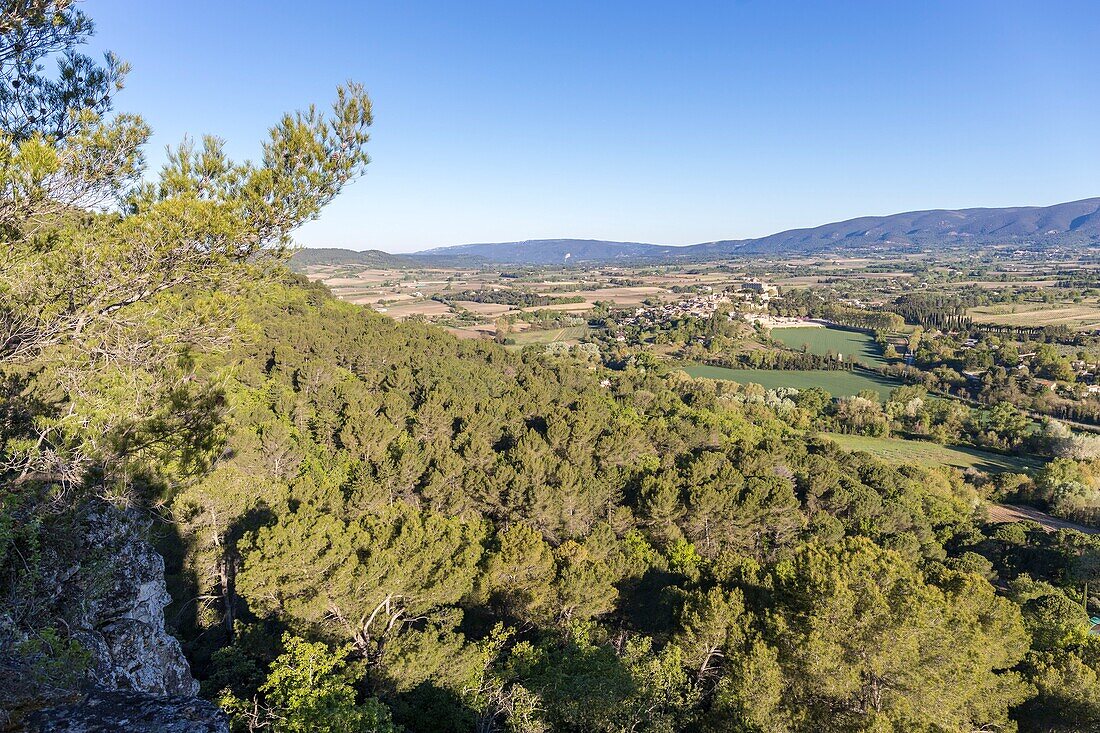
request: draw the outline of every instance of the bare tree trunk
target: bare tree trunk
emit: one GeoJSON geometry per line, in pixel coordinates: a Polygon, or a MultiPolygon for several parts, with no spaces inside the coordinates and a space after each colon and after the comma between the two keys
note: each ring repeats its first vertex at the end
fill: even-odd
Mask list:
{"type": "Polygon", "coordinates": [[[224,552],[219,562],[219,582],[223,611],[223,622],[227,636],[230,640],[233,638],[236,615],[236,605],[237,598],[235,590],[236,559],[230,552],[224,552]]]}

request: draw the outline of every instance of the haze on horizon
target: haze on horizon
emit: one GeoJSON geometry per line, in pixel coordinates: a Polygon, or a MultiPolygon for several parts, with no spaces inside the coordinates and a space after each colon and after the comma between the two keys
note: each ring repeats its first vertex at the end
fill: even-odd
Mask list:
{"type": "Polygon", "coordinates": [[[571,237],[676,244],[758,236],[860,216],[922,209],[1046,205],[1100,195],[1100,53],[1100,16],[1088,2],[850,3],[839,6],[812,2],[558,3],[541,7],[526,3],[362,2],[343,0],[306,5],[287,1],[158,3],[157,13],[140,13],[126,0],[86,0],[99,29],[94,45],[114,51],[135,66],[117,108],[141,111],[156,131],[149,163],[158,168],[162,150],[188,134],[219,133],[234,156],[256,155],[253,142],[279,113],[328,97],[348,76],[365,84],[376,106],[369,173],[297,237],[301,244],[403,252],[462,243],[571,237]]]}

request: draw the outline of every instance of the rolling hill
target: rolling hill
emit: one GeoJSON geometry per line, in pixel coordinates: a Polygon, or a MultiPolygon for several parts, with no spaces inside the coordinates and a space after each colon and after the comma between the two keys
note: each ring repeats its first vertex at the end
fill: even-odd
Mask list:
{"type": "Polygon", "coordinates": [[[366,267],[375,267],[393,269],[418,264],[403,255],[390,254],[379,250],[370,250],[358,251],[341,248],[303,248],[295,252],[292,256],[290,262],[292,269],[303,269],[312,265],[360,265],[366,267]]]}
{"type": "Polygon", "coordinates": [[[857,218],[811,228],[793,229],[755,239],[725,240],[682,246],[584,239],[556,239],[470,244],[434,248],[398,257],[377,251],[358,253],[347,250],[304,250],[295,255],[295,263],[359,263],[380,263],[389,257],[393,267],[403,264],[461,264],[564,265],[582,263],[633,263],[698,262],[753,255],[790,255],[847,251],[870,251],[880,254],[921,249],[952,248],[985,245],[1004,245],[1030,249],[1075,246],[1100,246],[1100,197],[1042,207],[976,208],[952,210],[942,209],[857,218]]]}
{"type": "Polygon", "coordinates": [[[972,244],[1010,244],[1051,246],[1100,243],[1100,197],[1043,207],[981,208],[908,212],[886,216],[863,217],[812,228],[791,230],[756,239],[723,241],[696,245],[687,248],[699,253],[795,253],[854,248],[890,249],[920,247],[944,247],[972,244]]]}

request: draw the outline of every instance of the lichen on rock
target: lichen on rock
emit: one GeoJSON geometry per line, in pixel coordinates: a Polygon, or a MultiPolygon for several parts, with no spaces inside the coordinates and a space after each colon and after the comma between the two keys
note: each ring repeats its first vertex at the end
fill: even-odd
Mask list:
{"type": "Polygon", "coordinates": [[[23,729],[29,733],[177,733],[229,733],[228,721],[224,713],[214,704],[194,697],[176,696],[157,696],[127,691],[96,691],[71,703],[37,711],[24,720],[23,729]]]}
{"type": "Polygon", "coordinates": [[[49,529],[34,571],[33,599],[16,614],[10,607],[0,618],[0,723],[27,720],[30,711],[54,710],[47,730],[126,730],[203,731],[221,728],[174,728],[164,725],[176,712],[190,710],[217,711],[217,707],[195,699],[199,689],[178,641],[166,629],[164,612],[171,599],[166,589],[164,561],[149,541],[150,520],[136,509],[123,510],[100,500],[87,500],[49,529]],[[150,727],[62,727],[61,723],[70,712],[76,721],[111,715],[127,706],[141,713],[134,720],[160,721],[150,727]],[[57,656],[64,649],[71,664],[57,656]],[[156,712],[160,704],[167,706],[162,715],[156,712]],[[82,708],[92,706],[85,717],[82,708]]]}
{"type": "Polygon", "coordinates": [[[101,505],[84,516],[85,542],[90,552],[106,558],[100,573],[90,573],[92,587],[86,587],[84,582],[74,582],[62,591],[62,607],[74,636],[91,654],[93,684],[106,689],[127,689],[159,695],[195,695],[199,691],[179,643],[165,628],[164,608],[172,601],[165,587],[164,562],[146,538],[148,524],[133,510],[125,512],[101,505]]]}

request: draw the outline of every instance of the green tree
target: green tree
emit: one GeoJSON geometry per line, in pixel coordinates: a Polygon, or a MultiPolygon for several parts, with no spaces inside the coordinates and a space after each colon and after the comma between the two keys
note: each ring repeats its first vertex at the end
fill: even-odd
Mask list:
{"type": "Polygon", "coordinates": [[[1028,600],[1023,604],[1022,611],[1025,624],[1032,637],[1032,647],[1043,652],[1065,648],[1085,641],[1090,625],[1087,614],[1079,603],[1072,601],[1059,591],[1054,591],[1028,600]]]}
{"type": "Polygon", "coordinates": [[[730,731],[749,733],[786,733],[794,728],[790,715],[783,707],[784,692],[790,683],[784,675],[775,649],[760,641],[752,641],[743,653],[731,656],[727,663],[729,672],[717,684],[711,706],[704,720],[704,730],[719,733],[730,731]]]}
{"type": "Polygon", "coordinates": [[[330,114],[313,109],[286,116],[271,129],[258,163],[233,163],[215,138],[206,138],[200,148],[185,141],[157,176],[145,182],[144,146],[151,131],[138,115],[111,113],[113,94],[120,89],[127,66],[110,54],[101,65],[78,52],[94,31],[91,21],[69,0],[14,0],[0,3],[0,385],[0,526],[17,528],[4,536],[0,565],[0,588],[6,601],[0,617],[0,668],[18,676],[20,653],[7,641],[36,636],[67,617],[56,579],[94,589],[115,558],[101,559],[79,522],[90,513],[115,516],[103,498],[148,509],[155,495],[197,477],[216,457],[225,435],[220,424],[226,405],[216,361],[249,329],[237,330],[248,291],[268,281],[286,251],[291,230],[313,217],[365,168],[371,102],[358,84],[340,89],[330,114]]]}
{"type": "Polygon", "coordinates": [[[718,675],[727,657],[739,650],[744,640],[745,625],[743,596],[739,590],[728,591],[715,587],[706,592],[693,592],[684,599],[674,643],[681,649],[685,664],[694,670],[697,679],[702,680],[718,675]]]}
{"type": "Polygon", "coordinates": [[[1007,402],[1000,402],[991,409],[985,417],[985,422],[989,430],[995,434],[1010,447],[1018,447],[1026,437],[1030,424],[1029,417],[1007,402]]]}
{"type": "Polygon", "coordinates": [[[452,633],[459,616],[447,611],[472,588],[482,552],[482,527],[396,505],[379,514],[348,522],[304,506],[281,517],[278,523],[249,534],[242,546],[243,565],[238,581],[239,591],[257,611],[278,612],[297,622],[337,632],[350,641],[365,660],[378,667],[378,673],[397,688],[414,686],[426,676],[449,673],[446,658],[431,649],[448,648],[451,654],[462,647],[461,637],[452,633]],[[435,621],[425,628],[423,620],[435,621]]]}
{"type": "Polygon", "coordinates": [[[553,551],[540,535],[524,523],[516,523],[498,535],[497,540],[498,546],[490,552],[486,565],[486,571],[481,581],[491,598],[501,605],[503,612],[524,620],[541,621],[553,615],[555,605],[555,592],[554,581],[557,569],[553,551]]]}
{"type": "Polygon", "coordinates": [[[559,619],[563,621],[583,621],[612,611],[620,593],[616,585],[624,576],[627,570],[622,552],[609,527],[604,525],[580,542],[569,540],[555,550],[558,567],[557,585],[558,593],[557,606],[559,619]]]}
{"type": "Polygon", "coordinates": [[[259,163],[229,161],[218,139],[206,137],[200,149],[186,141],[171,156],[155,182],[140,184],[149,127],[136,115],[107,116],[110,89],[120,82],[124,67],[110,58],[102,70],[72,50],[93,31],[90,22],[67,1],[5,3],[0,29],[0,92],[17,106],[33,102],[44,109],[33,123],[25,108],[0,129],[0,369],[34,375],[28,388],[40,402],[24,433],[8,441],[0,465],[17,483],[49,481],[77,487],[93,464],[108,470],[107,480],[123,482],[128,474],[124,458],[175,456],[200,442],[218,416],[217,390],[196,386],[201,354],[225,350],[241,317],[234,295],[254,286],[285,251],[290,231],[315,216],[367,163],[367,129],[372,121],[370,99],[355,83],[339,89],[330,115],[314,109],[287,115],[271,129],[259,163]],[[60,52],[61,71],[56,82],[37,75],[39,62],[60,52]]]}
{"type": "Polygon", "coordinates": [[[927,582],[918,570],[893,551],[883,550],[866,539],[848,539],[840,549],[810,545],[798,552],[792,560],[779,563],[772,574],[779,603],[768,613],[766,634],[779,652],[779,663],[790,683],[783,696],[785,711],[801,730],[907,729],[932,724],[946,730],[970,730],[1007,724],[1009,709],[1026,698],[1027,691],[1017,675],[1009,671],[1024,655],[1028,638],[1015,604],[998,597],[986,579],[967,574],[946,574],[937,585],[927,582]]]}
{"type": "Polygon", "coordinates": [[[1045,652],[1032,651],[1022,666],[1025,679],[1036,688],[1036,697],[1022,706],[1019,716],[1025,730],[1074,731],[1094,730],[1100,723],[1100,646],[1096,637],[1090,637],[1082,644],[1071,648],[1045,652]]]}
{"type": "Polygon", "coordinates": [[[374,697],[358,704],[355,686],[362,675],[344,660],[351,651],[350,647],[331,649],[324,643],[311,643],[287,633],[283,638],[284,652],[272,664],[266,680],[259,688],[263,701],[255,706],[230,696],[221,701],[238,719],[251,727],[268,727],[276,733],[395,733],[398,729],[392,724],[389,710],[374,697]]]}
{"type": "Polygon", "coordinates": [[[78,113],[85,110],[102,114],[110,109],[114,93],[121,89],[128,67],[109,52],[103,66],[74,50],[89,39],[95,28],[88,16],[75,7],[73,0],[6,0],[0,7],[0,127],[18,142],[36,135],[56,139],[64,138],[78,122],[78,113]],[[54,61],[58,67],[53,75],[46,73],[46,61],[54,61]]]}

